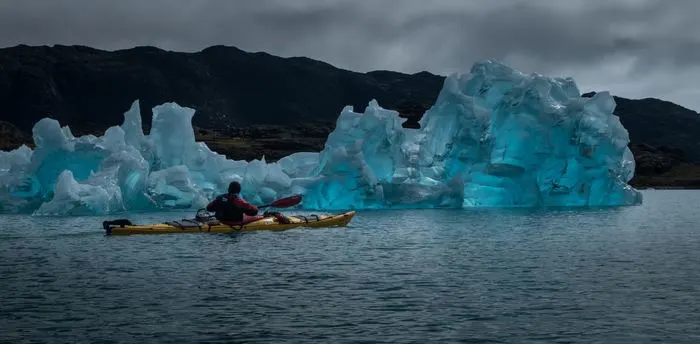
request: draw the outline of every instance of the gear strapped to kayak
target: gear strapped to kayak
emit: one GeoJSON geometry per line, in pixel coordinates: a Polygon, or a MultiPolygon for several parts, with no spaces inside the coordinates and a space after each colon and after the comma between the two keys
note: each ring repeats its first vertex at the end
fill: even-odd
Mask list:
{"type": "Polygon", "coordinates": [[[199,222],[195,220],[187,219],[183,219],[180,221],[173,221],[165,222],[163,223],[176,227],[183,228],[191,228],[196,227],[201,228],[203,223],[199,222]]]}
{"type": "MultiPolygon", "coordinates": [[[[302,218],[303,218],[306,223],[310,222],[309,221],[307,216],[300,215],[296,215],[297,217],[302,218]]],[[[315,217],[317,222],[318,221],[320,220],[320,219],[318,215],[312,214],[313,215],[309,215],[309,217],[315,217]]]]}

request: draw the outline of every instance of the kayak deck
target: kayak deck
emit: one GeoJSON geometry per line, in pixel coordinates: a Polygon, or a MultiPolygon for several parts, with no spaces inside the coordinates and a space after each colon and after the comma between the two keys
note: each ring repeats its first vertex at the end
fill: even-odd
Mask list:
{"type": "Polygon", "coordinates": [[[126,219],[122,219],[103,222],[103,227],[107,235],[155,234],[184,233],[228,233],[265,230],[278,231],[302,227],[311,228],[318,228],[341,227],[346,226],[351,221],[355,214],[355,211],[328,215],[311,215],[307,216],[299,215],[292,215],[286,216],[290,223],[281,222],[277,217],[267,217],[248,223],[240,225],[233,225],[223,224],[216,220],[208,221],[201,221],[194,219],[183,219],[179,221],[174,221],[162,223],[138,225],[126,219]]]}

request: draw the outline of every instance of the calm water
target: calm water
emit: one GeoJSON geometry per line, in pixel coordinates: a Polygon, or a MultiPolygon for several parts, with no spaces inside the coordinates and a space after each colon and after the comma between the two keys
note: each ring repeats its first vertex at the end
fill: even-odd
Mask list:
{"type": "MultiPolygon", "coordinates": [[[[700,191],[647,191],[644,206],[609,210],[509,211],[380,211],[360,213],[349,228],[248,233],[231,235],[189,234],[154,236],[104,237],[100,224],[103,218],[34,218],[26,216],[3,216],[0,232],[0,342],[217,342],[278,343],[282,342],[365,343],[375,342],[428,343],[553,343],[700,343],[700,191]]],[[[190,216],[186,213],[133,215],[141,223],[190,216]]]]}

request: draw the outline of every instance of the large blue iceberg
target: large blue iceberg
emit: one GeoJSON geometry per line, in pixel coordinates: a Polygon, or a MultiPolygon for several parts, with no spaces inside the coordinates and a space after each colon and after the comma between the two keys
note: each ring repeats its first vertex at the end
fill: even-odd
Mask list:
{"type": "Polygon", "coordinates": [[[384,109],[373,99],[362,114],[349,107],[343,109],[322,151],[295,153],[276,162],[229,160],[195,139],[192,121],[195,111],[170,102],[153,108],[153,123],[149,136],[143,133],[138,100],[124,116],[124,124],[108,128],[103,136],[74,137],[70,129],[49,118],[42,119],[33,128],[35,150],[23,146],[11,152],[0,152],[0,211],[43,215],[107,214],[120,212],[202,207],[233,180],[243,183],[243,197],[254,203],[263,203],[294,194],[304,194],[302,208],[317,210],[407,208],[587,206],[617,206],[641,204],[642,194],[627,184],[634,174],[634,158],[628,147],[628,133],[614,114],[615,102],[609,93],[601,92],[590,98],[582,97],[573,79],[547,77],[536,74],[527,75],[498,62],[484,61],[474,65],[469,73],[449,75],[435,103],[420,120],[420,129],[402,128],[402,120],[395,111],[384,109]]]}

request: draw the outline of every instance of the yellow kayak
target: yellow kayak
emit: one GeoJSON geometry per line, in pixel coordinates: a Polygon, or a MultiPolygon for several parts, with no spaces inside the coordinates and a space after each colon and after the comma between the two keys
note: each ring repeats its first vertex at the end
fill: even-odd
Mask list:
{"type": "Polygon", "coordinates": [[[273,216],[267,217],[242,225],[229,225],[223,224],[215,220],[201,221],[196,219],[185,219],[181,220],[155,224],[146,224],[142,225],[132,224],[128,219],[122,219],[102,222],[107,235],[153,234],[186,233],[227,233],[266,230],[278,231],[301,227],[316,228],[341,227],[347,225],[355,215],[355,211],[350,211],[345,213],[326,215],[311,215],[307,216],[299,215],[294,215],[286,216],[290,223],[281,222],[278,218],[273,216]]]}

